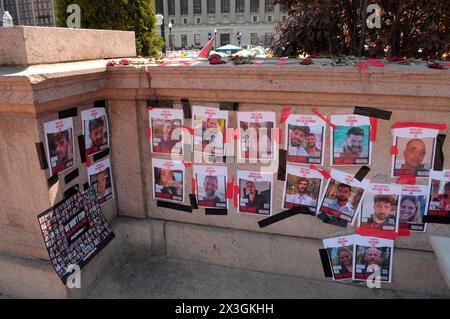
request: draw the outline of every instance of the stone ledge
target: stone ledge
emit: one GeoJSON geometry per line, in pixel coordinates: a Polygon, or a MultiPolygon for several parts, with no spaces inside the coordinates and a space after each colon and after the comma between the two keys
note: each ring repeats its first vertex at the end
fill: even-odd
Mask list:
{"type": "Polygon", "coordinates": [[[56,63],[68,61],[77,61],[121,57],[131,57],[136,56],[135,33],[130,31],[58,28],[50,27],[37,27],[20,26],[9,28],[0,28],[0,42],[5,49],[0,49],[0,65],[29,65],[51,63],[56,63]],[[82,43],[83,50],[75,50],[74,47],[82,43]]]}

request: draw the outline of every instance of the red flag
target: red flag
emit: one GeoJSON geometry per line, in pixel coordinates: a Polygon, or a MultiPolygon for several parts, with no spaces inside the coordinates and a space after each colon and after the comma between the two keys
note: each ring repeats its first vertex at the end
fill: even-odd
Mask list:
{"type": "Polygon", "coordinates": [[[212,44],[214,40],[214,35],[210,40],[202,49],[199,53],[197,59],[208,59],[212,48],[212,44]]]}

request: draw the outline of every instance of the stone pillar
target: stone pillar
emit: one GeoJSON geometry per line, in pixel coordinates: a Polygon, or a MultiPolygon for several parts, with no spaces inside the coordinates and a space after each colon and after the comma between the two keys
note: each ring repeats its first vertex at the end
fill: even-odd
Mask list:
{"type": "Polygon", "coordinates": [[[250,22],[252,21],[250,11],[250,0],[246,0],[245,2],[244,17],[245,22],[250,22]]]}
{"type": "Polygon", "coordinates": [[[182,24],[181,15],[181,1],[177,0],[179,1],[175,1],[175,18],[177,26],[182,24]]]}
{"type": "Polygon", "coordinates": [[[204,24],[208,23],[207,5],[207,0],[202,0],[201,8],[202,12],[202,23],[204,24]]]}
{"type": "Polygon", "coordinates": [[[215,0],[215,19],[216,24],[220,24],[222,20],[221,4],[221,0],[215,0]]]}
{"type": "Polygon", "coordinates": [[[192,25],[193,24],[195,24],[194,17],[194,6],[193,1],[195,0],[188,0],[188,23],[192,25]]]}
{"type": "Polygon", "coordinates": [[[259,21],[260,23],[264,23],[266,21],[265,14],[265,0],[259,0],[260,6],[259,4],[260,9],[259,7],[260,12],[259,17],[259,21]]]}
{"type": "MultiPolygon", "coordinates": [[[[237,22],[236,17],[236,0],[230,0],[230,15],[229,13],[230,19],[230,23],[235,23],[237,22]]],[[[233,41],[230,42],[234,43],[233,41]]]]}

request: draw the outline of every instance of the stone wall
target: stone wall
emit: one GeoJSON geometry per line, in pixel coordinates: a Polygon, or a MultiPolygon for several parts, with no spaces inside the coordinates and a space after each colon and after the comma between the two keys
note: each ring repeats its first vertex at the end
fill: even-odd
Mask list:
{"type": "MultiPolygon", "coordinates": [[[[180,98],[189,98],[192,105],[218,106],[220,102],[239,102],[241,111],[258,110],[275,111],[279,119],[281,109],[289,105],[296,114],[310,114],[311,107],[315,107],[324,115],[352,113],[355,105],[383,108],[394,112],[391,121],[379,121],[377,141],[374,145],[371,170],[367,178],[382,182],[389,182],[391,134],[390,125],[397,121],[414,121],[450,124],[450,71],[429,70],[424,66],[393,66],[362,72],[353,67],[305,66],[296,65],[274,66],[235,66],[231,65],[211,66],[204,64],[188,67],[125,66],[106,69],[104,60],[92,61],[36,66],[25,69],[17,67],[0,67],[0,203],[0,251],[28,258],[48,259],[36,220],[37,214],[49,207],[55,198],[47,186],[48,172],[40,169],[34,143],[42,141],[42,123],[56,118],[57,112],[72,107],[78,107],[78,112],[91,106],[95,100],[106,99],[110,124],[112,164],[116,198],[105,210],[108,219],[113,220],[117,215],[134,219],[133,224],[127,228],[127,235],[132,245],[145,246],[146,235],[155,238],[158,254],[166,253],[176,257],[193,259],[264,271],[269,271],[318,279],[322,277],[317,250],[323,238],[352,231],[323,223],[315,217],[299,215],[262,229],[256,223],[264,217],[238,214],[231,204],[228,216],[206,216],[203,210],[195,210],[192,214],[156,207],[156,201],[151,198],[152,190],[151,159],[158,157],[151,154],[146,132],[148,125],[147,99],[173,99],[176,108],[181,108],[180,98]],[[144,225],[144,219],[172,221],[165,226],[147,230],[144,225]],[[273,260],[262,261],[268,248],[268,242],[273,249],[280,249],[279,255],[270,255],[273,260]],[[218,254],[212,245],[221,246],[222,255],[218,254]],[[277,260],[283,261],[283,266],[277,264],[277,260]]],[[[399,238],[395,244],[393,289],[428,292],[443,295],[448,293],[438,272],[434,270],[428,281],[408,284],[409,280],[421,274],[424,268],[437,269],[428,238],[431,234],[450,236],[450,228],[446,225],[431,224],[425,234],[413,234],[409,237],[399,238]],[[418,265],[418,269],[409,269],[411,265],[418,265]]],[[[274,177],[275,184],[273,208],[275,214],[281,211],[281,198],[283,183],[274,177]]],[[[259,169],[257,164],[232,164],[227,164],[230,177],[239,169],[259,169]]],[[[79,165],[81,175],[74,183],[84,184],[86,178],[85,165],[79,165]]],[[[71,184],[65,186],[61,175],[56,200],[71,184]]],[[[230,125],[236,126],[236,113],[230,111],[230,125]]],[[[76,135],[82,134],[78,116],[75,120],[76,135]]],[[[445,143],[444,154],[450,154],[450,143],[445,143]]],[[[358,168],[341,168],[354,174],[358,168]]],[[[450,167],[450,159],[446,155],[445,168],[450,167]]],[[[325,163],[329,163],[328,144],[325,163]]],[[[190,192],[190,183],[186,183],[186,192],[190,192]]],[[[187,180],[191,177],[188,169],[187,180]]]]}

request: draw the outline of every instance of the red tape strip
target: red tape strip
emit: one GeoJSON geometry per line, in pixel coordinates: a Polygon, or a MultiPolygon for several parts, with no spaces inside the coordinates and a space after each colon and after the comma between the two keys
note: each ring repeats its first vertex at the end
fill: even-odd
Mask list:
{"type": "Polygon", "coordinates": [[[196,193],[196,180],[197,179],[193,178],[191,180],[191,186],[192,194],[195,195],[196,193]]]}
{"type": "Polygon", "coordinates": [[[149,141],[151,138],[151,129],[149,128],[147,128],[147,137],[149,141]]]}
{"type": "Polygon", "coordinates": [[[238,185],[234,185],[234,194],[233,203],[235,208],[239,207],[238,206],[238,199],[239,191],[239,187],[238,185]]]}
{"type": "Polygon", "coordinates": [[[429,123],[409,122],[395,122],[391,127],[391,129],[403,128],[414,127],[424,128],[440,130],[445,130],[447,129],[447,125],[445,124],[433,124],[429,123]]]}
{"type": "Polygon", "coordinates": [[[285,107],[287,108],[283,108],[281,112],[281,117],[279,123],[280,124],[284,123],[289,117],[292,111],[290,107],[285,107]]]}
{"type": "Polygon", "coordinates": [[[240,129],[238,128],[234,128],[233,131],[233,138],[234,140],[238,140],[240,137],[240,129]]]}
{"type": "Polygon", "coordinates": [[[338,128],[337,127],[323,115],[320,113],[314,108],[311,109],[312,113],[313,113],[319,117],[324,121],[330,126],[334,129],[338,128]]]}
{"type": "Polygon", "coordinates": [[[415,185],[416,185],[416,177],[414,176],[401,176],[397,178],[396,183],[398,184],[415,185]]]}
{"type": "Polygon", "coordinates": [[[190,135],[194,135],[195,133],[193,128],[183,125],[179,127],[181,129],[188,132],[190,135]]]}
{"type": "Polygon", "coordinates": [[[398,149],[397,145],[392,145],[391,148],[391,155],[397,155],[398,153],[398,149]]]}
{"type": "Polygon", "coordinates": [[[370,124],[371,126],[369,139],[373,142],[376,141],[377,133],[378,123],[378,119],[376,118],[370,117],[370,124]]]}
{"type": "Polygon", "coordinates": [[[318,171],[324,178],[328,180],[329,179],[331,178],[331,175],[326,171],[318,168],[314,165],[310,165],[310,169],[318,171]]]}
{"type": "Polygon", "coordinates": [[[147,109],[149,111],[153,110],[153,107],[152,106],[148,106],[147,109]]]}
{"type": "Polygon", "coordinates": [[[233,197],[234,180],[234,174],[231,181],[227,183],[226,196],[227,199],[232,199],[233,197]]]}
{"type": "Polygon", "coordinates": [[[92,165],[90,156],[88,155],[86,155],[86,166],[89,167],[92,165]]]}
{"type": "Polygon", "coordinates": [[[182,160],[182,162],[185,167],[186,168],[190,168],[192,165],[193,164],[184,160],[182,160]]]}
{"type": "Polygon", "coordinates": [[[402,228],[402,226],[399,230],[398,236],[407,237],[411,236],[410,235],[410,232],[409,228],[402,228]]]}
{"type": "Polygon", "coordinates": [[[393,240],[395,240],[399,233],[390,231],[377,229],[362,227],[356,227],[356,233],[363,236],[375,237],[388,239],[393,240]]]}

